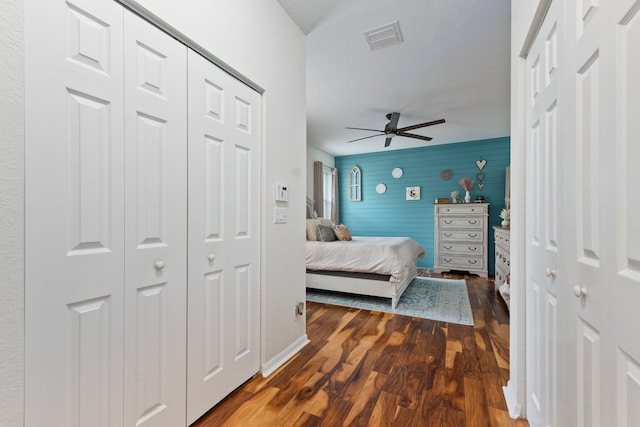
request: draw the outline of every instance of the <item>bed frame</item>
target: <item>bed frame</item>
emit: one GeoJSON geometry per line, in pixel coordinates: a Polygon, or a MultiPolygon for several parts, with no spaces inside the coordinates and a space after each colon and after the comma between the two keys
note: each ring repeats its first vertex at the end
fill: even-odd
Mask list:
{"type": "Polygon", "coordinates": [[[390,276],[379,275],[375,274],[356,274],[345,272],[340,272],[334,271],[330,272],[307,270],[306,277],[306,287],[316,289],[349,293],[387,298],[391,298],[392,309],[396,309],[399,300],[401,296],[411,282],[417,275],[417,270],[414,266],[412,273],[403,281],[394,283],[389,281],[390,276]]]}

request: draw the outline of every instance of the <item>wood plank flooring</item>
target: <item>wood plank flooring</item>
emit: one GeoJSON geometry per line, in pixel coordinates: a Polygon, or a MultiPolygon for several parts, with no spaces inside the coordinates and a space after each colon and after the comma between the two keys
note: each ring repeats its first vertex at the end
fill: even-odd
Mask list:
{"type": "Polygon", "coordinates": [[[525,420],[513,420],[509,417],[502,392],[509,375],[509,316],[505,304],[493,290],[493,281],[476,277],[466,277],[475,327],[307,302],[307,333],[311,342],[286,364],[266,379],[259,375],[248,381],[193,425],[198,427],[223,426],[383,426],[529,427],[525,420]]]}

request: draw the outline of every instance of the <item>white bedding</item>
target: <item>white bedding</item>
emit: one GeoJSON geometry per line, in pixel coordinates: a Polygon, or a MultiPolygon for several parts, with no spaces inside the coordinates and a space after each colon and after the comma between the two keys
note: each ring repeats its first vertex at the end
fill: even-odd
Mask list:
{"type": "Polygon", "coordinates": [[[306,269],[311,270],[339,271],[382,274],[391,276],[389,282],[401,282],[411,275],[415,275],[415,266],[417,257],[424,258],[425,254],[424,248],[410,237],[376,237],[354,236],[352,241],[334,241],[330,242],[306,241],[306,269]]]}

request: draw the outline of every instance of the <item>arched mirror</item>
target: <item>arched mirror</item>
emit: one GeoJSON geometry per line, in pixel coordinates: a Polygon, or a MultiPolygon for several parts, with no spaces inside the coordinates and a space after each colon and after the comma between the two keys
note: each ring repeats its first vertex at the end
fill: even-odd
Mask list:
{"type": "Polygon", "coordinates": [[[350,171],[350,201],[361,201],[361,169],[357,166],[353,166],[350,171]]]}

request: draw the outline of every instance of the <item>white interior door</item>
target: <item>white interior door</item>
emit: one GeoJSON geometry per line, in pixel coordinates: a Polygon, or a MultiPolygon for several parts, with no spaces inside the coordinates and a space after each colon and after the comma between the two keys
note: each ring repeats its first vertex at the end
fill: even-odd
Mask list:
{"type": "Polygon", "coordinates": [[[114,2],[89,0],[25,1],[26,139],[26,172],[25,383],[25,425],[30,426],[58,425],[73,426],[106,426],[121,425],[123,421],[123,368],[124,174],[122,27],[122,8],[114,2]]]}
{"type": "Polygon", "coordinates": [[[259,371],[260,349],[260,146],[261,122],[260,95],[197,54],[189,51],[189,161],[188,320],[188,352],[187,421],[193,422],[233,390],[259,371]]]}
{"type": "MultiPolygon", "coordinates": [[[[634,329],[640,322],[637,303],[640,299],[640,227],[636,218],[640,207],[633,183],[639,180],[640,149],[636,135],[640,134],[640,102],[633,94],[640,93],[640,8],[635,0],[608,2],[587,0],[576,2],[554,1],[527,58],[532,98],[528,110],[528,144],[534,148],[538,135],[531,129],[548,125],[553,109],[549,105],[558,105],[557,123],[561,142],[557,146],[557,158],[563,160],[554,172],[554,164],[538,167],[540,158],[549,158],[532,147],[528,152],[528,229],[527,334],[527,413],[531,427],[551,425],[583,426],[633,426],[640,419],[640,337],[634,329]],[[547,227],[550,219],[558,219],[560,242],[557,252],[557,272],[547,284],[539,273],[552,264],[533,239],[541,218],[547,227]],[[539,197],[535,187],[547,188],[537,173],[559,176],[562,185],[558,188],[558,214],[554,217],[535,204],[539,197]],[[541,100],[545,99],[547,87],[555,92],[538,108],[535,85],[540,85],[541,100]],[[554,314],[547,308],[553,297],[557,302],[554,314]],[[558,57],[558,67],[548,66],[553,57],[558,57]],[[560,382],[557,389],[549,386],[549,381],[560,382]],[[558,360],[558,349],[565,355],[558,360]],[[551,399],[551,406],[545,406],[546,399],[551,399]],[[536,69],[545,70],[541,78],[536,69]],[[556,76],[545,74],[550,68],[556,76]],[[553,79],[560,83],[553,89],[553,79]]],[[[548,146],[549,129],[542,133],[548,146]]]]}
{"type": "Polygon", "coordinates": [[[527,305],[526,369],[527,373],[527,416],[532,426],[558,426],[559,369],[561,361],[559,343],[562,336],[558,296],[559,264],[561,257],[561,239],[558,220],[558,212],[563,202],[559,189],[558,161],[560,126],[558,118],[561,106],[558,99],[561,52],[557,50],[564,30],[558,19],[562,2],[554,1],[527,58],[527,110],[526,114],[527,136],[527,166],[526,197],[527,227],[526,231],[527,245],[526,293],[527,305]]]}
{"type": "Polygon", "coordinates": [[[563,268],[563,293],[568,303],[564,306],[563,320],[569,327],[565,348],[566,366],[562,379],[568,386],[561,403],[566,409],[565,424],[579,426],[599,426],[602,420],[602,388],[606,383],[604,376],[609,369],[613,378],[614,371],[603,360],[602,336],[606,315],[607,264],[612,265],[613,252],[604,250],[606,242],[613,234],[607,225],[609,204],[603,202],[609,198],[609,189],[614,187],[614,181],[607,173],[614,153],[605,141],[614,135],[615,121],[612,109],[608,108],[614,95],[615,79],[608,75],[609,62],[613,60],[604,25],[603,9],[587,2],[567,2],[565,24],[567,29],[564,47],[566,65],[563,76],[565,83],[563,87],[567,109],[563,119],[567,124],[565,161],[562,165],[566,178],[562,184],[567,189],[563,228],[569,237],[570,251],[563,268]]]}
{"type": "Polygon", "coordinates": [[[187,78],[186,47],[129,11],[124,11],[125,158],[125,304],[124,413],[125,425],[183,426],[186,418],[186,256],[187,226],[187,78]]]}
{"type": "MultiPolygon", "coordinates": [[[[606,35],[612,46],[609,56],[615,66],[605,77],[615,79],[615,86],[611,85],[611,97],[605,107],[613,110],[608,116],[614,125],[615,156],[603,170],[612,176],[613,201],[602,221],[609,237],[606,250],[614,254],[608,264],[602,293],[607,297],[608,313],[606,325],[607,336],[602,338],[609,369],[602,376],[613,379],[613,387],[602,387],[602,399],[607,401],[611,408],[611,414],[603,411],[602,426],[607,425],[612,418],[618,426],[637,426],[640,421],[640,335],[637,328],[640,323],[640,312],[638,305],[640,298],[640,222],[637,217],[640,210],[640,198],[635,195],[640,177],[640,146],[638,139],[640,132],[640,54],[640,8],[638,2],[633,0],[619,0],[606,3],[605,25],[606,35]],[[608,395],[609,391],[615,394],[615,399],[608,395]]],[[[609,135],[603,142],[609,144],[611,140],[609,135]]],[[[612,198],[609,192],[607,199],[612,198]]]]}

